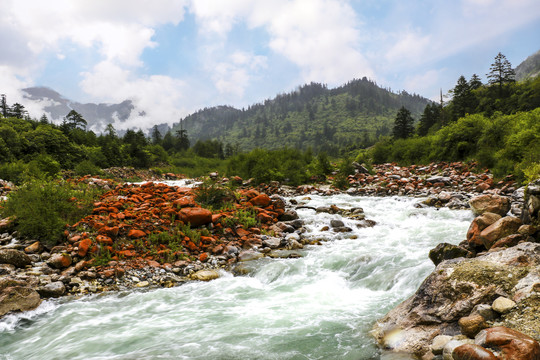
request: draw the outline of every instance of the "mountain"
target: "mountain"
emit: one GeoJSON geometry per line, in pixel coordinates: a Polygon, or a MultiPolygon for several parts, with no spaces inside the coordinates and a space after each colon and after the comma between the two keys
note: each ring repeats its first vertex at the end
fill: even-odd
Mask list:
{"type": "Polygon", "coordinates": [[[540,73],[540,50],[534,54],[530,56],[516,67],[515,71],[516,75],[516,81],[520,81],[537,77],[540,73]]]}
{"type": "Polygon", "coordinates": [[[199,140],[217,140],[243,150],[250,150],[257,147],[275,149],[287,146],[302,149],[311,148],[316,151],[322,150],[334,154],[342,147],[365,147],[374,143],[380,135],[390,134],[397,111],[402,105],[410,110],[417,121],[429,100],[418,95],[412,95],[404,91],[397,93],[380,87],[374,82],[364,77],[350,82],[334,89],[328,89],[324,84],[312,83],[299,87],[296,91],[279,95],[274,98],[241,110],[228,106],[221,106],[202,109],[186,117],[179,123],[173,125],[173,132],[182,128],[186,130],[192,144],[199,140]]]}
{"type": "Polygon", "coordinates": [[[25,97],[30,100],[44,102],[44,103],[51,102],[51,105],[45,106],[44,111],[50,114],[51,120],[62,120],[72,109],[81,114],[88,124],[88,128],[98,132],[104,129],[107,124],[114,123],[115,120],[124,121],[128,119],[134,107],[130,100],[126,100],[118,104],[101,104],[88,103],[84,104],[72,101],[64,97],[56,91],[46,87],[30,87],[22,90],[26,93],[25,97]]]}

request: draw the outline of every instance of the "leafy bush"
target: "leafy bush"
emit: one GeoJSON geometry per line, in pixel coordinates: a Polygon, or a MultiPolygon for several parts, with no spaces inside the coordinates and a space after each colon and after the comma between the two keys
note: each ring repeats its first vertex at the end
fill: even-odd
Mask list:
{"type": "Polygon", "coordinates": [[[75,174],[79,176],[90,175],[100,175],[102,170],[91,161],[89,160],[84,160],[75,166],[74,169],[75,174]]]}
{"type": "Polygon", "coordinates": [[[248,210],[240,209],[235,212],[233,216],[224,218],[222,218],[221,222],[225,227],[229,227],[233,228],[237,226],[237,225],[241,225],[244,229],[246,229],[257,226],[259,222],[256,217],[256,213],[252,210],[246,209],[248,210]]]}
{"type": "Polygon", "coordinates": [[[27,183],[9,195],[2,211],[2,216],[14,216],[16,229],[23,236],[40,240],[49,247],[55,246],[61,238],[66,224],[76,222],[91,212],[93,203],[97,198],[101,191],[97,188],[84,184],[76,185],[66,182],[41,181],[35,180],[27,183]]]}
{"type": "Polygon", "coordinates": [[[234,199],[234,194],[230,189],[219,184],[214,180],[210,179],[205,179],[202,184],[201,184],[194,190],[195,194],[195,199],[198,203],[212,207],[220,207],[224,204],[230,202],[234,199]]]}

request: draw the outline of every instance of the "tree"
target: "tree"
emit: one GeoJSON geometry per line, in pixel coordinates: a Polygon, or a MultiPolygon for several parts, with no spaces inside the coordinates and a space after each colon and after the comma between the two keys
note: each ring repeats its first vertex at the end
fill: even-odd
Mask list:
{"type": "Polygon", "coordinates": [[[464,116],[473,110],[474,100],[474,96],[471,91],[469,83],[466,80],[464,76],[460,76],[458,80],[456,85],[452,91],[453,95],[452,106],[452,110],[453,120],[457,120],[459,118],[464,116]]]}
{"type": "Polygon", "coordinates": [[[181,129],[176,131],[176,136],[177,140],[175,146],[176,144],[176,148],[178,151],[185,150],[189,149],[190,145],[190,142],[187,134],[187,130],[183,129],[181,129]]]}
{"type": "Polygon", "coordinates": [[[24,106],[18,103],[14,103],[12,107],[9,115],[23,120],[27,112],[24,106]]]}
{"type": "Polygon", "coordinates": [[[477,74],[473,74],[470,80],[469,81],[469,87],[471,90],[475,90],[483,86],[483,84],[480,78],[477,74]]]}
{"type": "Polygon", "coordinates": [[[64,118],[63,122],[61,126],[62,130],[66,133],[78,128],[82,130],[86,130],[87,122],[82,116],[81,114],[74,110],[71,110],[64,118]]]}
{"type": "Polygon", "coordinates": [[[9,108],[7,104],[6,95],[2,93],[1,98],[0,105],[2,113],[2,115],[4,118],[8,117],[9,113],[9,108]]]}
{"type": "Polygon", "coordinates": [[[440,121],[440,110],[441,108],[439,104],[434,103],[432,104],[427,104],[422,115],[421,116],[419,121],[419,125],[417,131],[418,135],[423,136],[427,135],[431,127],[440,121]]]}
{"type": "Polygon", "coordinates": [[[510,63],[503,54],[499,52],[495,58],[495,62],[490,66],[490,71],[487,75],[489,85],[497,85],[499,90],[499,94],[501,94],[503,86],[507,84],[515,82],[515,72],[510,63]]]}
{"type": "Polygon", "coordinates": [[[414,130],[413,126],[414,120],[411,115],[410,111],[403,106],[402,106],[397,113],[394,124],[393,133],[394,138],[399,139],[404,139],[409,137],[413,134],[414,130]]]}
{"type": "Polygon", "coordinates": [[[151,136],[152,140],[152,144],[155,145],[161,144],[162,140],[162,137],[157,125],[154,125],[151,136]]]}
{"type": "Polygon", "coordinates": [[[39,120],[41,124],[48,124],[49,122],[48,118],[47,118],[46,114],[43,114],[40,119],[41,120],[39,120]]]}

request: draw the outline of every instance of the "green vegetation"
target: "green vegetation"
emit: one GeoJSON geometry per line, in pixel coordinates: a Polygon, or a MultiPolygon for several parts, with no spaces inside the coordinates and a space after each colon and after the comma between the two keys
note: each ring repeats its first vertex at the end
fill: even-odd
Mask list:
{"type": "Polygon", "coordinates": [[[231,189],[227,187],[221,185],[214,180],[207,178],[194,190],[195,194],[195,200],[200,204],[205,205],[212,208],[221,208],[224,204],[232,202],[234,199],[234,195],[231,189]]]}
{"type": "Polygon", "coordinates": [[[227,227],[234,228],[239,225],[246,229],[260,225],[256,217],[256,213],[252,210],[240,209],[234,212],[233,216],[229,217],[222,218],[221,222],[223,226],[227,227]]]}
{"type": "Polygon", "coordinates": [[[195,141],[212,139],[222,144],[224,156],[228,157],[239,152],[262,148],[274,150],[292,146],[301,150],[312,149],[317,152],[323,151],[333,156],[337,156],[342,148],[362,148],[374,144],[380,135],[389,135],[395,114],[400,107],[405,106],[416,117],[430,101],[418,95],[411,95],[404,91],[397,93],[380,87],[374,82],[365,78],[353,80],[344,85],[334,89],[328,89],[325,84],[312,83],[300,87],[295,91],[275,97],[241,110],[226,106],[207,108],[190,115],[173,127],[173,133],[182,127],[187,130],[191,138],[195,141]]]}
{"type": "Polygon", "coordinates": [[[416,134],[403,131],[403,115],[398,114],[395,121],[393,137],[384,137],[371,149],[370,154],[375,163],[394,162],[402,164],[417,164],[440,161],[477,160],[481,166],[490,168],[498,178],[513,173],[520,181],[529,181],[540,176],[540,87],[540,77],[516,83],[514,79],[514,71],[504,55],[498,53],[488,75],[489,85],[483,85],[477,75],[473,75],[468,82],[462,75],[451,93],[454,97],[445,107],[440,104],[428,104],[424,110],[416,129],[416,134]]]}
{"type": "Polygon", "coordinates": [[[14,192],[10,193],[7,200],[0,209],[2,216],[6,217],[10,216],[14,217],[16,230],[23,236],[34,239],[40,239],[46,246],[53,247],[61,238],[65,229],[65,225],[74,223],[90,213],[93,207],[93,203],[98,197],[101,191],[97,188],[82,184],[76,185],[63,181],[42,181],[34,180],[27,183],[14,192]]]}

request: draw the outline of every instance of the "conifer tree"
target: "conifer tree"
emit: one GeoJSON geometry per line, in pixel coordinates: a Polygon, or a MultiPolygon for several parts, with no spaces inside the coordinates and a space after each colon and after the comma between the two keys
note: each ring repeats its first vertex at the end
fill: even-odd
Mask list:
{"type": "Polygon", "coordinates": [[[501,94],[503,86],[510,83],[515,82],[515,72],[510,63],[503,54],[499,52],[495,58],[495,62],[490,66],[490,71],[487,75],[489,85],[497,85],[499,90],[499,94],[501,94]]]}
{"type": "Polygon", "coordinates": [[[414,130],[413,124],[414,120],[409,110],[402,106],[397,113],[394,124],[393,133],[394,138],[399,139],[404,139],[409,137],[413,134],[414,130]]]}

